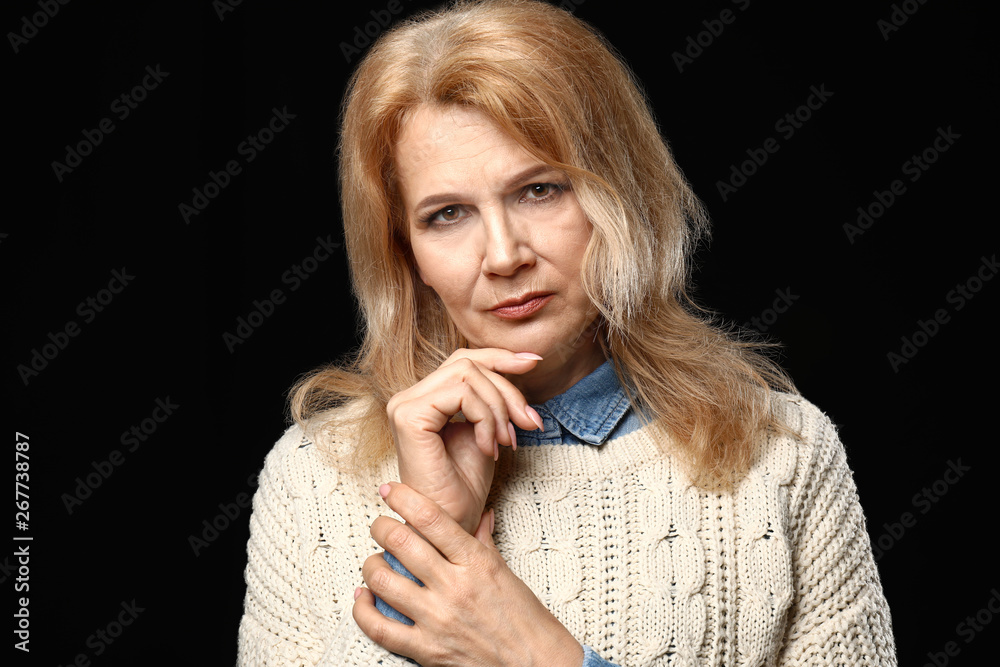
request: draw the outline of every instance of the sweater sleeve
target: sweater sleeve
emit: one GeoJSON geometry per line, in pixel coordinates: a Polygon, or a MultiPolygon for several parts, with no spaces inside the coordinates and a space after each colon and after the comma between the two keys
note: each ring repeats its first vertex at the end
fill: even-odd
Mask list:
{"type": "Polygon", "coordinates": [[[268,454],[253,501],[245,576],[247,588],[238,637],[238,667],[331,667],[408,664],[404,658],[396,657],[364,635],[352,617],[353,591],[362,583],[361,570],[364,559],[375,551],[367,532],[371,517],[381,510],[379,506],[367,504],[356,483],[339,475],[297,427],[292,427],[268,454]]]}
{"type": "Polygon", "coordinates": [[[316,665],[320,660],[324,649],[317,622],[311,613],[303,592],[301,568],[297,558],[298,532],[293,509],[293,499],[282,474],[282,440],[266,458],[253,501],[245,576],[247,587],[238,640],[238,667],[274,667],[292,665],[316,665]]]}
{"type": "Polygon", "coordinates": [[[803,480],[792,500],[792,522],[795,544],[792,556],[794,595],[778,664],[784,667],[839,665],[894,667],[897,661],[889,611],[874,561],[864,516],[844,448],[831,421],[807,402],[802,408],[803,438],[812,445],[799,464],[803,480]]]}

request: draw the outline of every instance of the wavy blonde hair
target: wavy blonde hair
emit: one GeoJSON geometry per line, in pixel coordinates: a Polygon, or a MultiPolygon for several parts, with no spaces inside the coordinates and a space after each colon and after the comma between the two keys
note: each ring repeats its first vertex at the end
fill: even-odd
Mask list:
{"type": "Polygon", "coordinates": [[[463,1],[410,18],[379,38],[351,77],[342,108],[342,129],[338,149],[345,236],[354,289],[363,316],[363,343],[356,356],[344,364],[321,368],[300,379],[290,392],[292,419],[308,428],[331,429],[336,415],[351,414],[358,440],[339,464],[360,469],[373,467],[392,453],[394,447],[385,410],[388,399],[432,372],[456,349],[466,344],[433,291],[417,278],[407,240],[408,228],[397,188],[393,157],[398,135],[410,116],[420,105],[459,105],[480,111],[538,159],[565,172],[593,228],[580,279],[599,312],[599,337],[629,395],[647,417],[671,433],[671,449],[687,463],[693,479],[702,487],[730,487],[752,464],[759,432],[769,427],[785,430],[771,413],[769,388],[794,391],[791,381],[756,345],[719,328],[688,296],[689,258],[709,227],[706,213],[675,162],[633,74],[599,33],[565,10],[530,0],[463,1]],[[330,410],[352,398],[356,410],[330,410]]]}

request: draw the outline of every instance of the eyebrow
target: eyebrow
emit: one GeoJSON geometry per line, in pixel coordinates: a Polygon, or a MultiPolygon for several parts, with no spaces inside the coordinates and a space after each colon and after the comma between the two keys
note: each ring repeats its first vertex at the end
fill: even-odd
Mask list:
{"type": "MultiPolygon", "coordinates": [[[[505,183],[504,190],[508,190],[517,185],[545,173],[552,172],[560,173],[559,170],[547,164],[541,163],[527,168],[516,174],[505,183]]],[[[463,199],[462,195],[455,193],[441,193],[430,195],[420,200],[414,208],[414,212],[418,212],[425,209],[453,203],[458,200],[463,199]]]]}

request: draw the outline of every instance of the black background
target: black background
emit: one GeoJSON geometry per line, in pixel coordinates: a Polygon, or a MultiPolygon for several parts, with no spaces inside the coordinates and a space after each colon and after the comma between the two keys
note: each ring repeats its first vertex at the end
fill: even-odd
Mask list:
{"type": "MultiPolygon", "coordinates": [[[[16,664],[70,664],[81,652],[96,664],[233,664],[243,596],[249,509],[196,551],[189,540],[250,492],[264,456],[285,427],[285,392],[300,373],[347,354],[356,343],[355,314],[342,247],[295,290],[281,276],[315,250],[318,237],[342,240],[333,151],[339,100],[351,67],[341,49],[388,3],[381,0],[340,5],[246,1],[220,17],[211,3],[69,3],[14,52],[7,38],[7,200],[0,245],[4,285],[7,428],[30,436],[30,530],[10,533],[30,536],[31,655],[15,651],[16,664]],[[177,208],[234,158],[244,170],[187,225],[177,208]],[[231,353],[222,337],[276,288],[288,298],[231,353]],[[77,168],[57,179],[52,166],[107,116],[116,126],[77,168]],[[250,164],[237,146],[268,123],[276,106],[296,116],[250,164]],[[26,385],[18,370],[71,320],[81,329],[26,385]],[[133,452],[122,446],[121,434],[151,416],[158,398],[180,406],[133,452]],[[123,120],[110,105],[158,65],[169,75],[123,120]],[[82,502],[67,510],[65,497],[117,448],[125,460],[82,502]],[[90,323],[76,307],[108,286],[114,269],[135,277],[90,323]],[[144,610],[112,644],[87,641],[133,600],[144,610]]],[[[922,665],[952,641],[960,651],[949,664],[979,665],[998,648],[1000,619],[969,636],[956,626],[982,609],[1000,582],[995,565],[996,434],[985,427],[996,397],[996,281],[988,282],[960,310],[945,295],[968,281],[997,250],[991,194],[995,184],[996,95],[995,18],[968,2],[903,2],[913,15],[886,39],[878,24],[895,11],[888,1],[847,9],[836,3],[640,3],[585,0],[574,12],[599,27],[630,63],[650,96],[663,132],[713,218],[714,240],[698,253],[697,298],[737,324],[764,313],[783,289],[798,297],[766,333],[783,343],[781,359],[803,393],[840,425],[873,539],[888,547],[878,561],[903,665],[922,665]],[[716,185],[771,136],[781,148],[724,202],[716,185]],[[843,229],[897,178],[907,189],[853,244],[843,229]],[[943,307],[950,319],[904,364],[894,370],[886,356],[943,307]],[[913,183],[902,164],[932,144],[941,127],[961,136],[913,183]],[[728,7],[736,18],[680,72],[673,58],[728,7]],[[808,100],[812,85],[834,93],[789,139],[774,124],[808,100]],[[970,468],[932,505],[916,505],[913,497],[942,478],[951,461],[970,468]],[[906,511],[916,519],[897,540],[886,528],[906,511]]],[[[19,0],[3,10],[3,32],[19,31],[38,4],[19,0]]],[[[14,601],[15,570],[0,573],[4,595],[14,601]]]]}

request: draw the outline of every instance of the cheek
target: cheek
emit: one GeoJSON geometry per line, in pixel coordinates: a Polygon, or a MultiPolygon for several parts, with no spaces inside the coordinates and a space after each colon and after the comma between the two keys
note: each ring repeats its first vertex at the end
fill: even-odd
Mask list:
{"type": "Polygon", "coordinates": [[[429,287],[433,287],[434,279],[434,269],[435,265],[434,258],[427,253],[419,244],[411,245],[410,253],[414,268],[417,275],[422,282],[429,287]],[[430,271],[424,269],[430,266],[430,271]]]}
{"type": "Polygon", "coordinates": [[[431,286],[433,271],[435,264],[435,258],[418,238],[415,242],[411,235],[409,242],[409,255],[415,271],[419,279],[426,285],[431,286]],[[431,271],[425,270],[429,267],[431,271]]]}
{"type": "Polygon", "coordinates": [[[583,259],[590,240],[591,230],[588,223],[570,219],[565,226],[558,230],[554,230],[552,234],[545,239],[545,245],[555,251],[550,256],[561,272],[569,278],[578,278],[583,265],[583,259]]]}
{"type": "Polygon", "coordinates": [[[454,305],[466,299],[471,291],[478,271],[477,267],[471,266],[460,254],[457,258],[455,253],[439,253],[429,252],[425,249],[413,253],[415,267],[417,274],[422,282],[433,290],[446,305],[454,305]]]}

